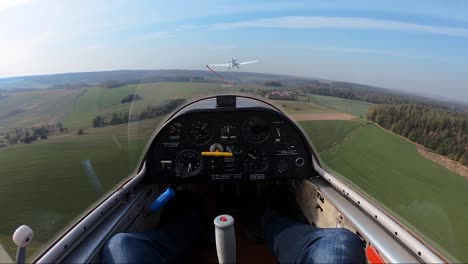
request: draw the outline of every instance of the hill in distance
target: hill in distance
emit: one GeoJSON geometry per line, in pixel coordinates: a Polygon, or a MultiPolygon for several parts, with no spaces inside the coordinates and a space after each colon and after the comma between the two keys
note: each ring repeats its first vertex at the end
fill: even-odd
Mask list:
{"type": "MultiPolygon", "coordinates": [[[[55,86],[67,84],[84,84],[93,85],[104,82],[111,81],[128,81],[137,80],[154,79],[172,76],[192,76],[201,77],[207,80],[218,81],[218,78],[211,72],[204,70],[117,70],[113,71],[85,72],[27,76],[4,78],[0,78],[0,90],[3,89],[13,90],[18,89],[37,89],[52,88],[55,86]]],[[[299,79],[307,80],[309,78],[302,78],[291,76],[270,74],[243,72],[229,72],[229,77],[235,79],[228,81],[243,82],[255,82],[268,80],[299,79]]]]}
{"type": "MultiPolygon", "coordinates": [[[[156,82],[185,82],[189,81],[206,82],[221,82],[214,74],[207,70],[189,70],[169,69],[167,70],[123,70],[88,72],[66,73],[46,75],[39,75],[4,78],[0,78],[0,97],[2,90],[12,92],[56,88],[66,88],[68,89],[99,86],[105,88],[113,88],[128,84],[136,84],[156,82]]],[[[468,104],[465,102],[456,102],[439,98],[435,99],[403,91],[347,82],[329,80],[318,78],[301,77],[286,75],[231,71],[220,71],[219,73],[225,77],[226,81],[240,84],[263,85],[267,81],[276,81],[280,82],[282,86],[298,88],[310,88],[309,92],[323,95],[327,95],[357,100],[366,101],[373,103],[380,103],[366,100],[355,96],[348,97],[348,93],[355,93],[366,94],[373,94],[393,96],[397,96],[403,98],[408,98],[411,102],[428,104],[445,107],[460,112],[468,113],[468,104]],[[323,89],[333,90],[333,93],[324,92],[323,89]]]]}

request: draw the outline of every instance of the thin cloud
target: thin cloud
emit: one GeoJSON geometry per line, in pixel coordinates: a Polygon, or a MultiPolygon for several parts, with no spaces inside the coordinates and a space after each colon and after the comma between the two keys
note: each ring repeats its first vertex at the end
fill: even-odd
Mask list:
{"type": "Polygon", "coordinates": [[[431,53],[432,54],[419,53],[421,54],[415,54],[414,52],[408,53],[399,52],[391,50],[370,49],[364,48],[350,48],[344,47],[322,46],[307,46],[306,50],[323,51],[330,52],[347,53],[351,53],[353,54],[358,53],[374,55],[396,57],[407,58],[418,59],[426,61],[429,59],[442,62],[459,65],[466,65],[466,61],[455,60],[442,56],[435,55],[431,53]]]}
{"type": "MultiPolygon", "coordinates": [[[[458,27],[453,27],[437,26],[388,20],[384,20],[368,18],[354,17],[333,17],[311,16],[289,16],[283,17],[260,19],[227,23],[220,23],[207,25],[208,29],[223,30],[245,28],[278,28],[301,29],[329,28],[340,29],[367,30],[381,30],[407,32],[415,32],[437,34],[458,37],[468,38],[468,28],[458,27]]],[[[196,28],[198,25],[186,25],[185,28],[196,28]]]]}
{"type": "Polygon", "coordinates": [[[348,48],[344,47],[316,46],[308,46],[308,49],[326,51],[345,53],[363,53],[367,54],[380,55],[396,57],[411,57],[413,56],[407,54],[390,50],[367,49],[365,48],[348,48]]]}

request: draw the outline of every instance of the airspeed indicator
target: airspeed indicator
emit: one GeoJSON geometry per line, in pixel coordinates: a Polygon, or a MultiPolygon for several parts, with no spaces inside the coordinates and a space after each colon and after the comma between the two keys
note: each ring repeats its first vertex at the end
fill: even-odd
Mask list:
{"type": "Polygon", "coordinates": [[[185,177],[196,176],[196,175],[200,174],[203,169],[204,163],[203,157],[197,152],[193,150],[183,150],[185,151],[180,152],[176,158],[176,166],[177,172],[181,177],[185,177]]]}

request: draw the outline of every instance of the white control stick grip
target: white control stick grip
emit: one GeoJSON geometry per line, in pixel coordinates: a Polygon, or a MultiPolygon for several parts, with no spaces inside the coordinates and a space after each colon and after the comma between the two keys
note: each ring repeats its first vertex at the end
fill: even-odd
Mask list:
{"type": "Polygon", "coordinates": [[[28,226],[27,225],[23,225],[16,229],[16,230],[13,235],[12,239],[16,245],[16,246],[21,247],[23,248],[28,246],[32,239],[34,234],[33,230],[28,226]]]}
{"type": "Polygon", "coordinates": [[[17,247],[16,263],[25,263],[26,257],[26,247],[30,244],[34,234],[33,230],[28,226],[27,225],[23,225],[18,228],[15,231],[12,237],[12,239],[17,246],[18,248],[17,247]]]}
{"type": "Polygon", "coordinates": [[[224,214],[218,216],[214,219],[215,231],[216,246],[218,259],[219,263],[236,263],[236,243],[234,223],[234,219],[232,216],[224,214]]]}

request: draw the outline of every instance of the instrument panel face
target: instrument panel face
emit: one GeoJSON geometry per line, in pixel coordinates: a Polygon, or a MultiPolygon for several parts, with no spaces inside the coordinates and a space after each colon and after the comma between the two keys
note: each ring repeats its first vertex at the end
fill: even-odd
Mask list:
{"type": "Polygon", "coordinates": [[[254,180],[264,180],[282,178],[302,178],[309,177],[313,170],[311,154],[306,140],[301,131],[285,117],[273,111],[257,110],[211,110],[202,111],[190,111],[177,116],[168,122],[155,137],[148,152],[147,164],[151,177],[151,181],[157,183],[168,182],[193,181],[254,180]]]}

